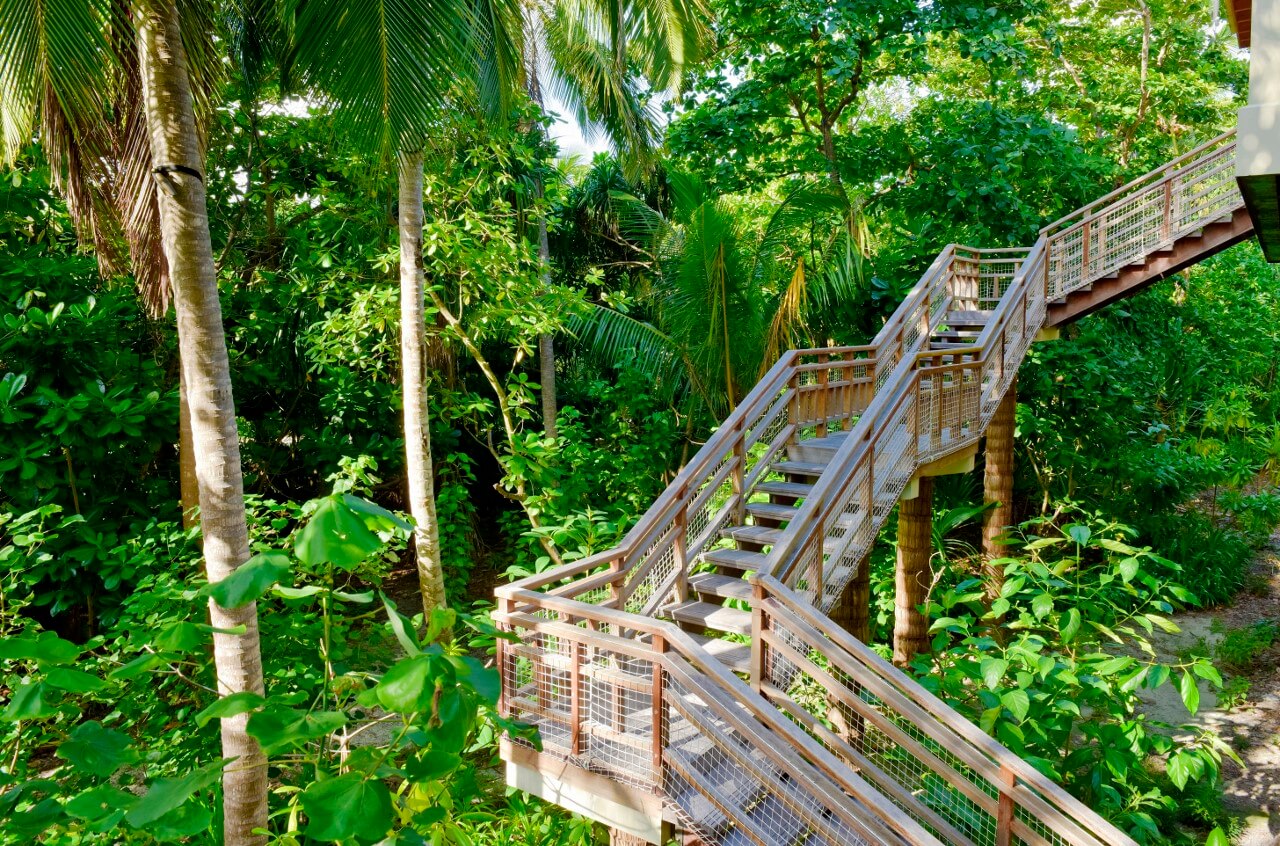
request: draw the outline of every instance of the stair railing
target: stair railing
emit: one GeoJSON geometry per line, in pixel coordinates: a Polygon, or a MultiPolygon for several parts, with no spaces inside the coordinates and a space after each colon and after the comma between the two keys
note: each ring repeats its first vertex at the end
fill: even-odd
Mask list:
{"type": "Polygon", "coordinates": [[[1050,238],[1047,298],[1052,301],[1084,287],[1171,243],[1243,205],[1235,180],[1235,133],[1232,129],[1043,228],[1040,232],[1050,238]]]}
{"type": "Polygon", "coordinates": [[[791,680],[784,689],[766,680],[760,688],[769,701],[806,728],[807,732],[937,837],[954,846],[1063,846],[1135,846],[1134,841],[996,741],[845,631],[831,626],[822,614],[771,576],[756,575],[751,578],[757,597],[755,605],[762,626],[756,636],[767,679],[784,678],[791,680]]]}

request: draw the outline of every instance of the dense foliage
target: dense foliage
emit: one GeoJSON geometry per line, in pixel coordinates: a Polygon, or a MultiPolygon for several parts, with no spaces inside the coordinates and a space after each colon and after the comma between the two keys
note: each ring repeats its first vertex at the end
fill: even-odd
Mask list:
{"type": "MultiPolygon", "coordinates": [[[[103,276],[54,187],[67,163],[39,137],[0,183],[0,843],[215,842],[221,833],[216,719],[240,717],[270,757],[272,842],[588,843],[601,836],[589,823],[504,791],[496,760],[498,718],[487,607],[493,583],[611,547],[785,348],[867,341],[944,244],[1029,245],[1041,225],[1231,125],[1247,67],[1199,4],[808,2],[760,4],[715,0],[717,50],[691,53],[684,94],[666,101],[665,154],[566,161],[546,133],[553,119],[535,99],[515,95],[487,108],[468,95],[431,125],[423,146],[429,411],[441,553],[451,609],[421,615],[407,538],[395,177],[313,99],[290,96],[288,74],[243,42],[209,109],[209,215],[230,358],[255,555],[229,579],[203,583],[198,528],[183,528],[179,497],[179,366],[173,314],[150,316],[129,275],[103,276]],[[210,665],[209,597],[227,608],[259,603],[266,691],[219,696],[210,665]],[[541,413],[540,339],[557,339],[558,431],[549,435],[541,413]],[[541,220],[549,222],[548,268],[538,253],[541,220]]],[[[1171,685],[1194,713],[1203,683],[1222,684],[1207,656],[1157,661],[1150,641],[1183,606],[1227,603],[1246,584],[1249,560],[1280,519],[1279,275],[1245,244],[1074,326],[1057,342],[1037,345],[1019,375],[1017,520],[1022,526],[1001,596],[989,605],[976,580],[977,475],[939,484],[933,652],[914,666],[927,686],[1143,842],[1190,841],[1227,822],[1215,794],[1224,745],[1207,732],[1186,743],[1140,714],[1140,692],[1171,685]]],[[[886,536],[875,554],[879,642],[892,624],[892,546],[886,536]]],[[[638,97],[634,121],[659,111],[633,77],[611,93],[638,97]]],[[[570,38],[572,21],[557,19],[552,36],[570,38]]]]}

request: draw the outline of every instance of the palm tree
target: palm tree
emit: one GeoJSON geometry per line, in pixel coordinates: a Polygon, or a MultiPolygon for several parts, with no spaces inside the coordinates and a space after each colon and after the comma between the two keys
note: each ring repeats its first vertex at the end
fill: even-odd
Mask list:
{"type": "Polygon", "coordinates": [[[671,400],[691,399],[690,417],[702,410],[714,419],[724,418],[782,352],[792,347],[825,345],[843,333],[836,314],[859,298],[863,287],[862,242],[845,196],[824,184],[794,187],[759,227],[749,227],[732,198],[711,195],[699,179],[675,172],[666,174],[672,203],[668,217],[626,192],[611,191],[608,200],[614,229],[635,248],[650,276],[638,299],[649,319],[601,306],[575,327],[581,343],[602,359],[638,365],[671,400]]]}
{"type": "Polygon", "coordinates": [[[337,132],[373,153],[384,165],[396,161],[399,190],[399,217],[402,393],[409,511],[415,522],[414,547],[423,606],[427,614],[447,601],[440,559],[429,424],[423,257],[423,147],[451,97],[465,96],[470,78],[498,112],[505,109],[505,94],[513,88],[518,60],[511,29],[513,8],[482,0],[472,6],[448,0],[383,0],[358,7],[343,0],[311,0],[299,6],[294,24],[295,66],[302,82],[332,107],[337,132]]]}
{"type": "MultiPolygon", "coordinates": [[[[211,583],[225,578],[250,556],[234,403],[209,233],[203,177],[204,155],[196,118],[197,99],[208,87],[213,62],[203,53],[210,21],[198,18],[202,7],[189,4],[185,22],[171,0],[139,0],[130,8],[106,0],[46,4],[36,16],[23,4],[0,2],[0,114],[4,126],[3,155],[9,161],[30,141],[37,127],[73,206],[90,209],[87,218],[109,231],[91,192],[86,198],[77,182],[92,186],[117,128],[109,108],[111,95],[129,91],[131,66],[141,95],[135,140],[133,193],[123,197],[145,211],[146,183],[153,183],[156,219],[178,319],[180,354],[188,401],[198,483],[206,573],[211,583]]],[[[258,843],[262,838],[252,832],[267,825],[266,759],[257,743],[245,731],[246,715],[221,720],[223,755],[237,760],[223,774],[225,839],[228,844],[258,843]]],[[[215,667],[220,694],[263,690],[256,606],[226,610],[210,602],[215,667]]],[[[131,183],[126,176],[115,185],[125,192],[131,183]]]]}
{"type": "MultiPolygon", "coordinates": [[[[650,170],[661,138],[657,114],[650,102],[652,95],[678,91],[685,65],[696,58],[710,38],[710,12],[702,0],[633,0],[627,4],[616,0],[554,0],[550,4],[529,0],[523,4],[523,89],[540,110],[545,108],[542,79],[548,76],[553,92],[570,108],[579,124],[590,134],[604,136],[625,161],[632,176],[650,170]]],[[[539,336],[541,401],[545,433],[556,438],[557,401],[554,338],[549,333],[539,336]]],[[[545,287],[552,283],[546,212],[540,208],[537,213],[538,250],[545,287]]],[[[542,176],[535,174],[535,194],[539,201],[543,196],[542,176]]]]}

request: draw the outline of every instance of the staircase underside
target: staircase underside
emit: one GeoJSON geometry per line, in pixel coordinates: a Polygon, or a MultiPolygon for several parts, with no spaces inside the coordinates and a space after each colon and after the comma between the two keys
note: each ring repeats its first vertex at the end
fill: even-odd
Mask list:
{"type": "Polygon", "coordinates": [[[1145,261],[1127,266],[1112,277],[1093,282],[1090,290],[1081,290],[1068,295],[1065,303],[1049,305],[1045,328],[1059,328],[1142,290],[1249,238],[1254,234],[1254,225],[1248,210],[1241,208],[1235,211],[1228,220],[1209,224],[1198,234],[1194,233],[1178,240],[1165,249],[1150,254],[1145,261]]]}

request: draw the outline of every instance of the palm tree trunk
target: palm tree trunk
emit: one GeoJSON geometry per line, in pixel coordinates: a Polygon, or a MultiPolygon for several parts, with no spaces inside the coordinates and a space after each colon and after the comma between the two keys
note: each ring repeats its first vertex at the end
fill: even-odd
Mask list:
{"type": "Polygon", "coordinates": [[[426,614],[445,605],[446,597],[439,552],[439,536],[435,503],[425,362],[425,283],[422,264],[423,210],[423,153],[401,153],[398,164],[401,325],[401,352],[404,428],[410,512],[416,524],[414,542],[421,597],[426,614]]]}
{"type": "Polygon", "coordinates": [[[195,454],[190,412],[185,381],[180,369],[179,378],[179,465],[180,499],[183,527],[188,529],[198,524],[199,491],[195,460],[195,454]]]}
{"type": "MultiPolygon", "coordinates": [[[[539,335],[541,403],[545,435],[553,439],[557,437],[557,427],[558,405],[556,379],[556,364],[554,346],[554,336],[549,333],[539,335]]],[[[539,257],[544,291],[551,288],[551,276],[547,217],[545,209],[540,208],[537,214],[538,218],[539,257]]],[[[543,183],[540,175],[536,175],[536,192],[540,202],[543,197],[543,183]]]]}
{"type": "MultiPolygon", "coordinates": [[[[176,5],[159,1],[136,3],[134,9],[146,116],[157,181],[162,242],[175,294],[180,353],[189,408],[200,500],[204,558],[208,580],[216,583],[250,557],[238,438],[227,351],[209,233],[201,147],[195,123],[188,73],[176,5]]],[[[262,843],[264,838],[252,832],[267,826],[267,760],[257,742],[246,733],[247,714],[220,720],[223,756],[234,760],[223,773],[225,843],[234,846],[262,843]]],[[[214,634],[214,660],[219,692],[223,695],[244,691],[264,693],[256,605],[226,610],[210,602],[210,616],[214,634]],[[224,633],[243,625],[243,635],[224,633]]]]}

